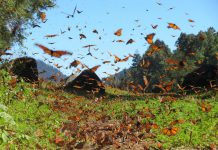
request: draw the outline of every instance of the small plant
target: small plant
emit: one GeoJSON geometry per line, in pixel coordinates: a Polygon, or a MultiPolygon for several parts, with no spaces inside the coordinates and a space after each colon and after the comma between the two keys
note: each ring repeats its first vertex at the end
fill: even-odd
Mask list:
{"type": "Polygon", "coordinates": [[[16,125],[16,124],[13,118],[10,114],[7,113],[7,109],[9,109],[4,105],[0,104],[0,139],[2,144],[2,142],[4,143],[8,142],[10,139],[10,137],[8,131],[12,131],[12,130],[16,125]]]}

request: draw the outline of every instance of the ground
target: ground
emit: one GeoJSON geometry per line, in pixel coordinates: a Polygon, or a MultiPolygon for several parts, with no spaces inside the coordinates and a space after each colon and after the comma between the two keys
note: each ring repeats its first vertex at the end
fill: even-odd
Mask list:
{"type": "Polygon", "coordinates": [[[171,97],[173,96],[143,95],[139,95],[129,92],[106,87],[106,95],[102,98],[86,97],[78,96],[64,92],[58,88],[56,84],[47,82],[34,85],[23,82],[17,83],[15,79],[6,73],[8,72],[0,71],[0,127],[0,144],[2,148],[15,149],[110,149],[191,149],[216,149],[218,132],[218,96],[217,91],[209,91],[205,93],[195,94],[187,96],[181,96],[171,97]]]}

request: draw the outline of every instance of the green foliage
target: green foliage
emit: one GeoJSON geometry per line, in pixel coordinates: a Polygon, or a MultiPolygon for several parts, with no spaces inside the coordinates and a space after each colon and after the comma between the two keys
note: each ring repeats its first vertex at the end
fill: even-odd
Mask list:
{"type": "MultiPolygon", "coordinates": [[[[112,85],[113,87],[120,87],[120,85],[127,87],[128,83],[132,81],[136,84],[135,85],[139,84],[143,85],[143,76],[147,77],[149,81],[149,86],[145,92],[156,92],[154,85],[158,84],[162,81],[165,82],[169,82],[175,79],[175,86],[178,82],[180,85],[183,81],[183,77],[187,74],[191,72],[202,65],[207,64],[218,65],[218,33],[215,29],[211,27],[206,32],[200,31],[197,35],[191,34],[181,33],[181,34],[176,42],[177,49],[173,51],[169,49],[169,48],[164,42],[160,40],[156,40],[153,44],[150,45],[145,53],[142,57],[138,54],[135,53],[132,66],[128,69],[125,70],[126,74],[122,76],[118,77],[119,78],[126,82],[125,83],[115,81],[116,85],[117,86],[113,86],[114,80],[116,78],[117,74],[109,80],[109,85],[112,85]],[[176,61],[180,63],[184,63],[184,66],[177,65],[177,69],[168,69],[173,66],[165,61],[169,58],[176,61]],[[157,52],[153,52],[153,48],[154,45],[160,48],[157,52]],[[160,78],[161,76],[165,76],[164,78],[160,78]],[[150,64],[146,65],[149,61],[150,64]],[[151,54],[148,53],[152,52],[151,54]]],[[[174,87],[172,91],[178,91],[178,89],[174,87]]]]}
{"type": "Polygon", "coordinates": [[[24,31],[26,28],[32,24],[37,22],[36,14],[38,14],[42,11],[45,10],[50,7],[54,7],[51,5],[55,5],[53,0],[0,0],[0,46],[0,50],[3,50],[9,47],[13,44],[17,42],[21,44],[26,35],[24,31]]]}
{"type": "MultiPolygon", "coordinates": [[[[136,100],[132,101],[125,101],[125,99],[119,101],[115,100],[110,102],[103,102],[98,105],[104,105],[104,111],[114,118],[118,119],[122,118],[123,112],[127,112],[129,115],[136,116],[138,115],[137,111],[144,111],[145,108],[149,108],[156,117],[153,119],[146,118],[145,121],[151,121],[156,123],[160,127],[157,129],[152,129],[151,132],[157,134],[157,138],[156,141],[160,141],[163,143],[164,149],[168,149],[174,147],[178,147],[182,146],[187,147],[199,148],[201,149],[207,147],[212,143],[217,144],[217,138],[216,140],[217,132],[217,127],[218,121],[217,117],[218,113],[218,93],[216,92],[215,96],[208,99],[203,98],[206,93],[199,96],[191,96],[180,99],[172,103],[162,103],[156,99],[148,99],[143,101],[144,97],[140,97],[136,100]],[[184,119],[185,121],[184,123],[176,125],[179,129],[179,133],[174,136],[167,136],[162,133],[163,128],[168,127],[170,123],[177,119],[184,119]],[[198,105],[198,102],[202,102],[202,100],[208,102],[212,105],[212,110],[207,113],[202,111],[200,105],[198,105]],[[195,124],[192,123],[193,120],[197,120],[200,121],[195,124]],[[171,110],[175,110],[175,112],[166,109],[169,105],[171,110]]],[[[112,88],[109,92],[116,94],[112,88]]],[[[129,97],[135,97],[130,95],[129,95],[129,97]]],[[[127,95],[124,92],[123,95],[127,95]]]]}
{"type": "MultiPolygon", "coordinates": [[[[117,89],[109,88],[106,89],[107,94],[104,100],[94,101],[63,92],[56,92],[49,88],[55,85],[43,83],[39,88],[33,87],[29,84],[21,81],[14,86],[10,83],[12,78],[6,71],[0,70],[0,93],[1,97],[0,102],[0,148],[3,149],[58,149],[59,147],[55,145],[54,140],[57,136],[56,129],[60,129],[64,122],[68,123],[67,118],[71,117],[79,113],[79,118],[87,118],[86,122],[88,121],[99,121],[99,116],[110,116],[110,120],[114,122],[121,122],[125,119],[124,114],[133,118],[139,118],[139,112],[146,112],[146,109],[150,109],[155,118],[142,118],[142,123],[146,123],[149,121],[156,123],[159,127],[156,129],[151,129],[151,133],[157,136],[153,139],[146,139],[146,141],[158,141],[162,143],[164,149],[177,148],[182,146],[186,148],[208,148],[209,144],[217,144],[216,135],[218,121],[217,116],[218,113],[217,92],[213,93],[207,93],[196,96],[191,96],[179,99],[174,102],[168,102],[162,103],[156,98],[150,98],[145,95],[136,95],[130,92],[117,89]],[[178,133],[173,136],[168,136],[163,134],[162,130],[170,125],[170,123],[177,119],[182,119],[186,122],[176,125],[179,129],[178,133]],[[60,106],[68,107],[66,112],[64,113],[60,111],[51,109],[51,105],[54,101],[61,104],[60,106]],[[203,112],[199,103],[203,100],[209,103],[212,107],[211,111],[207,112],[203,112]],[[197,123],[193,125],[193,121],[197,121],[197,123]],[[19,91],[20,91],[24,94],[20,95],[19,91]]],[[[68,137],[62,132],[59,136],[66,140],[81,140],[74,137],[68,137]]],[[[81,127],[85,122],[81,122],[80,125],[81,127]]]]}
{"type": "Polygon", "coordinates": [[[59,127],[61,122],[64,120],[64,115],[60,112],[54,112],[46,102],[47,96],[49,93],[44,89],[45,94],[43,96],[39,97],[34,96],[34,93],[40,92],[39,89],[33,87],[29,84],[22,81],[16,84],[13,88],[11,84],[12,78],[5,70],[0,70],[0,131],[0,149],[5,149],[6,147],[10,149],[35,149],[37,144],[39,148],[40,147],[45,147],[50,149],[54,149],[55,145],[49,142],[50,139],[54,138],[55,134],[55,128],[59,127]]]}

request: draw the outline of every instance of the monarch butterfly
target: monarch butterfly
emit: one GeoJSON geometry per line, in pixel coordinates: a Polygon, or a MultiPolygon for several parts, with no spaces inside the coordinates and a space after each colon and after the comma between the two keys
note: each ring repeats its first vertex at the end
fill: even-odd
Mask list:
{"type": "Polygon", "coordinates": [[[87,37],[83,34],[79,34],[80,38],[80,40],[84,38],[85,38],[87,37]]]}
{"type": "Polygon", "coordinates": [[[119,36],[123,35],[122,34],[122,28],[118,29],[114,34],[114,35],[119,36]]]}
{"type": "Polygon", "coordinates": [[[83,46],[83,48],[89,48],[94,46],[96,45],[88,44],[90,45],[83,46]]]}
{"type": "Polygon", "coordinates": [[[185,122],[185,120],[181,119],[177,119],[170,123],[170,126],[172,126],[176,124],[179,124],[180,122],[180,124],[185,122]]]}
{"type": "Polygon", "coordinates": [[[161,84],[157,85],[153,85],[159,88],[163,91],[165,92],[169,92],[172,88],[174,81],[173,79],[171,82],[161,84]]]}
{"type": "Polygon", "coordinates": [[[102,65],[98,65],[93,67],[90,69],[93,73],[94,72],[102,65]]]}
{"type": "Polygon", "coordinates": [[[45,35],[45,37],[50,38],[58,36],[58,34],[47,34],[49,35],[45,35]]]}
{"type": "Polygon", "coordinates": [[[164,128],[163,130],[163,134],[164,134],[168,136],[172,136],[176,135],[179,130],[179,128],[177,127],[167,127],[169,128],[164,128]]]}
{"type": "Polygon", "coordinates": [[[155,33],[150,33],[152,34],[148,34],[145,38],[146,41],[150,44],[154,43],[153,42],[153,38],[155,35],[155,33]]]}
{"type": "Polygon", "coordinates": [[[156,52],[158,52],[162,49],[161,48],[155,45],[152,45],[150,50],[146,52],[147,56],[151,56],[152,55],[156,52]]]}
{"type": "Polygon", "coordinates": [[[13,88],[16,87],[17,81],[17,80],[14,76],[9,82],[8,84],[13,88]]]}
{"type": "Polygon", "coordinates": [[[58,67],[56,68],[61,68],[62,66],[57,65],[59,64],[54,64],[54,66],[58,67]]]}
{"type": "Polygon", "coordinates": [[[136,42],[132,39],[129,39],[126,44],[126,45],[129,44],[133,44],[131,43],[136,42]]]}
{"type": "Polygon", "coordinates": [[[114,61],[115,63],[120,62],[124,62],[128,60],[130,56],[125,57],[124,59],[119,58],[118,56],[114,55],[115,59],[114,61]]]}
{"type": "Polygon", "coordinates": [[[159,25],[151,25],[153,29],[156,29],[158,26],[159,25]]]}
{"type": "Polygon", "coordinates": [[[115,60],[113,61],[116,63],[121,61],[121,60],[118,56],[114,55],[115,60]]]}
{"type": "Polygon", "coordinates": [[[98,34],[98,32],[95,28],[92,32],[98,34]]]}
{"type": "Polygon", "coordinates": [[[126,57],[120,61],[123,62],[128,61],[129,57],[128,55],[127,57],[126,57]]]}
{"type": "Polygon", "coordinates": [[[156,45],[152,45],[151,48],[156,51],[158,51],[162,48],[156,45]]]}
{"type": "Polygon", "coordinates": [[[55,51],[51,50],[48,48],[40,44],[34,44],[40,48],[46,53],[52,56],[59,58],[63,55],[72,55],[72,53],[65,51],[60,51],[62,50],[55,51]]]}
{"type": "Polygon", "coordinates": [[[76,67],[80,64],[82,63],[78,60],[74,60],[70,65],[70,69],[73,65],[73,67],[76,67]]]}
{"type": "Polygon", "coordinates": [[[207,104],[203,102],[202,101],[201,108],[203,112],[207,112],[211,111],[212,107],[210,104],[207,104]]]}
{"type": "Polygon", "coordinates": [[[118,40],[115,42],[119,42],[120,43],[125,41],[122,40],[118,40]]]}
{"type": "Polygon", "coordinates": [[[196,22],[194,20],[190,19],[187,21],[192,22],[196,22]]]}
{"type": "Polygon", "coordinates": [[[175,25],[177,24],[172,23],[168,23],[168,28],[171,28],[175,30],[180,30],[179,26],[175,25]]]}
{"type": "Polygon", "coordinates": [[[103,61],[103,65],[104,64],[110,63],[110,61],[103,61]]]}
{"type": "Polygon", "coordinates": [[[44,12],[39,12],[39,17],[40,17],[42,22],[45,22],[46,20],[46,13],[44,12]]]}

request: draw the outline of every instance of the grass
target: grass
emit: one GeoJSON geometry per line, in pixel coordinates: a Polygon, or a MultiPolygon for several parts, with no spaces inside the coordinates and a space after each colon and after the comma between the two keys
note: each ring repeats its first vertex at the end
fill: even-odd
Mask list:
{"type": "MultiPolygon", "coordinates": [[[[139,133],[154,135],[152,137],[139,139],[138,143],[143,142],[147,142],[151,148],[161,149],[167,149],[183,147],[187,149],[208,149],[218,144],[218,96],[216,91],[196,95],[192,95],[178,98],[174,101],[160,102],[161,97],[151,98],[147,96],[136,95],[130,92],[109,88],[106,89],[107,95],[102,99],[89,99],[71,94],[55,89],[54,84],[42,83],[39,85],[33,85],[23,82],[18,83],[14,82],[12,77],[6,72],[0,71],[0,132],[0,145],[1,149],[5,148],[16,149],[45,149],[69,148],[69,143],[73,143],[75,149],[82,142],[88,142],[106,146],[108,144],[100,143],[96,139],[100,137],[96,134],[101,132],[97,131],[91,133],[87,131],[91,126],[92,125],[96,127],[91,130],[97,130],[98,126],[112,122],[117,122],[124,126],[122,132],[127,134],[130,137],[139,133]],[[164,129],[171,127],[177,128],[175,135],[168,135],[164,134],[164,129]],[[146,131],[149,123],[158,125],[154,128],[149,128],[149,132],[146,131]],[[65,124],[74,122],[70,126],[74,129],[69,129],[65,124]],[[208,110],[204,111],[202,105],[202,101],[208,110]],[[87,130],[86,138],[82,134],[87,130]],[[76,123],[77,130],[72,127],[76,123]],[[183,120],[180,122],[174,123],[177,120],[183,120]],[[156,143],[160,143],[158,147],[156,143]],[[100,124],[96,125],[98,121],[100,124]]],[[[115,136],[106,130],[104,132],[110,136],[115,136]]],[[[117,127],[113,127],[112,131],[117,131],[117,127]]],[[[124,144],[119,143],[119,145],[124,147],[124,144]]],[[[135,143],[131,141],[130,143],[135,143]]]]}

